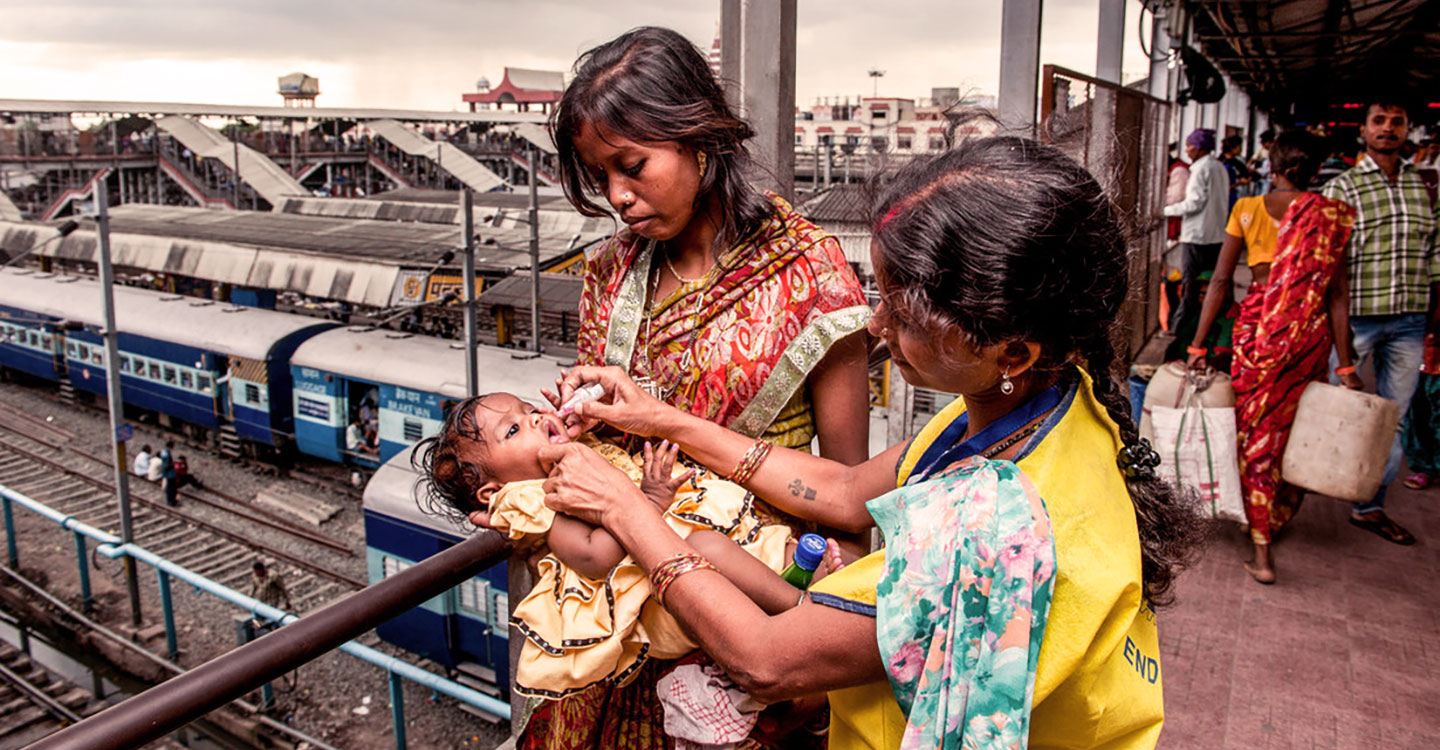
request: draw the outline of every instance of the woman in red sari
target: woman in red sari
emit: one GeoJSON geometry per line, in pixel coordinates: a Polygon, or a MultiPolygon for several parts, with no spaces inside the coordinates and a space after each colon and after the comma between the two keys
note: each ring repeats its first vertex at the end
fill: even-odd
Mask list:
{"type": "MultiPolygon", "coordinates": [[[[1304,493],[1281,480],[1281,463],[1301,394],[1309,382],[1326,380],[1330,351],[1336,342],[1342,384],[1355,390],[1363,387],[1352,363],[1345,247],[1354,222],[1354,208],[1305,190],[1323,156],[1318,139],[1301,129],[1280,133],[1271,152],[1273,190],[1266,196],[1239,200],[1232,212],[1226,240],[1204,304],[1197,338],[1203,338],[1231,287],[1230,281],[1242,249],[1248,253],[1254,276],[1235,325],[1232,376],[1235,393],[1239,469],[1255,556],[1244,567],[1257,582],[1269,584],[1277,580],[1270,541],[1297,510],[1304,493]]],[[[1207,354],[1198,340],[1189,347],[1191,366],[1198,366],[1207,354]]]]}
{"type": "MultiPolygon", "coordinates": [[[[626,227],[587,256],[578,345],[579,364],[619,366],[662,401],[733,430],[786,447],[807,448],[817,436],[822,456],[853,465],[868,459],[868,383],[864,332],[871,314],[863,293],[836,240],[794,212],[782,198],[754,191],[745,144],[754,131],[731,111],[703,53],[681,35],[666,29],[640,28],[585,53],[552,118],[565,195],[583,215],[608,218],[616,214],[626,227]]],[[[602,686],[538,707],[522,734],[522,748],[669,748],[654,682],[670,664],[651,661],[628,686],[602,686]]],[[[773,521],[788,521],[761,509],[773,521]]],[[[552,394],[557,403],[569,393],[552,394]]]]}

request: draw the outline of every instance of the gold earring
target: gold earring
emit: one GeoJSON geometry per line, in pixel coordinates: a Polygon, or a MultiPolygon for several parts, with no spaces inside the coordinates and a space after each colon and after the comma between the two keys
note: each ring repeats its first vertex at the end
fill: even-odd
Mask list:
{"type": "Polygon", "coordinates": [[[700,175],[703,177],[706,172],[707,164],[707,157],[706,153],[702,151],[697,151],[697,162],[700,175]]]}

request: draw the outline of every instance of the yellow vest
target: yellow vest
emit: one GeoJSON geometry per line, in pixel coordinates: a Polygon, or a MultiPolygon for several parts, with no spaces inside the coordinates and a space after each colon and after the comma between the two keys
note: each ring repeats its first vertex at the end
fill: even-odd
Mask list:
{"type": "MultiPolygon", "coordinates": [[[[1115,460],[1122,444],[1117,429],[1093,394],[1086,375],[1067,411],[1041,443],[1017,463],[1038,487],[1048,509],[1056,541],[1057,578],[1037,670],[1029,742],[1031,750],[1150,750],[1156,743],[1164,720],[1157,631],[1153,611],[1142,603],[1140,550],[1133,506],[1115,460]]],[[[831,750],[897,749],[906,722],[887,681],[830,693],[832,715],[830,745],[831,750]]],[[[884,558],[881,550],[818,582],[813,590],[872,605],[884,558]]],[[[965,407],[959,398],[922,429],[902,460],[899,475],[906,478],[924,451],[965,407]]]]}

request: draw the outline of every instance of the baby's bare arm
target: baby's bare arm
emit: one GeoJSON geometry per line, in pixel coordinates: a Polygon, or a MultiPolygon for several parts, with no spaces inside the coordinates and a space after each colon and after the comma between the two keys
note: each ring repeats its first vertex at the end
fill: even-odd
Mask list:
{"type": "Polygon", "coordinates": [[[764,563],[748,553],[729,537],[714,531],[701,530],[690,533],[687,542],[718,568],[719,572],[744,593],[758,606],[768,614],[775,615],[797,606],[800,600],[801,591],[784,580],[764,563]]]}
{"type": "Polygon", "coordinates": [[[591,526],[571,516],[556,514],[548,536],[548,540],[551,551],[564,564],[591,579],[603,579],[627,554],[614,537],[603,528],[591,526]]]}

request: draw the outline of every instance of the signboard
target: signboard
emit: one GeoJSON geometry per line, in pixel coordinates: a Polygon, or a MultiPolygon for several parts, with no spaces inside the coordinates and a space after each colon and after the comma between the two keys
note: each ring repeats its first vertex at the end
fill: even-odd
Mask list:
{"type": "Polygon", "coordinates": [[[121,443],[126,442],[132,439],[134,435],[134,431],[132,425],[124,424],[126,425],[121,425],[116,428],[116,440],[121,443]]]}

